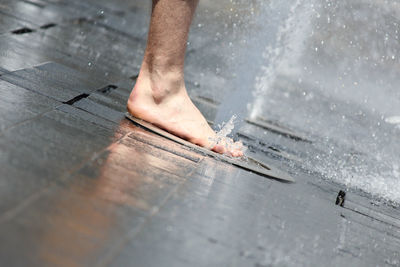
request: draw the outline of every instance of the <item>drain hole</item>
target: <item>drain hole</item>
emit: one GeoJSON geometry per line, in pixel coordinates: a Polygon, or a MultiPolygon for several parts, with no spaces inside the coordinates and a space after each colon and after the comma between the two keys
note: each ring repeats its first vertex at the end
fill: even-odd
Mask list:
{"type": "Polygon", "coordinates": [[[41,29],[47,29],[57,26],[57,24],[53,23],[50,23],[40,26],[41,29]]]}
{"type": "Polygon", "coordinates": [[[13,34],[22,34],[34,32],[35,31],[29,28],[25,27],[23,28],[12,31],[13,34]]]}
{"type": "Polygon", "coordinates": [[[117,88],[117,86],[113,85],[109,85],[105,87],[97,90],[99,92],[104,94],[108,94],[109,93],[117,88]]]}
{"type": "Polygon", "coordinates": [[[77,102],[84,98],[86,98],[90,95],[88,94],[85,93],[81,94],[73,98],[72,99],[65,102],[62,103],[69,105],[72,105],[77,102]]]}
{"type": "Polygon", "coordinates": [[[340,190],[337,196],[335,203],[336,205],[340,205],[342,208],[344,205],[346,195],[345,191],[341,190],[340,190]]]}
{"type": "Polygon", "coordinates": [[[282,152],[280,150],[272,146],[268,146],[268,148],[272,150],[278,152],[282,152]]]}

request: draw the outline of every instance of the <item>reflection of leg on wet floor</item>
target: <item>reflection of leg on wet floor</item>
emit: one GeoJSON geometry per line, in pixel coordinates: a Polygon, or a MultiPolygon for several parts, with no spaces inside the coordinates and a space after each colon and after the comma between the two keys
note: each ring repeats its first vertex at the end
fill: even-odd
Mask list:
{"type": "Polygon", "coordinates": [[[189,29],[198,0],[153,0],[152,12],[147,45],[141,69],[135,86],[130,95],[127,108],[131,115],[149,122],[173,134],[200,146],[208,148],[220,153],[227,153],[233,156],[241,156],[242,152],[238,150],[226,151],[226,146],[219,144],[215,145],[216,135],[200,112],[190,100],[185,87],[183,69],[185,52],[189,29]]]}

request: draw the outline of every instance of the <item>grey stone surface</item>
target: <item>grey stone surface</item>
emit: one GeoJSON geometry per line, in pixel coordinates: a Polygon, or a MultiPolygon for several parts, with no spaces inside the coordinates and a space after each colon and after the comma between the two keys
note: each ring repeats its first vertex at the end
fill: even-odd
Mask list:
{"type": "Polygon", "coordinates": [[[12,35],[8,34],[0,35],[0,42],[2,53],[0,54],[2,65],[2,67],[10,71],[13,71],[38,65],[45,62],[52,61],[63,63],[69,66],[77,67],[78,64],[84,66],[88,63],[84,63],[78,58],[71,59],[71,56],[65,52],[61,52],[61,50],[55,50],[54,47],[61,47],[61,43],[57,43],[56,40],[45,40],[47,37],[36,32],[19,35],[12,35]]]}
{"type": "Polygon", "coordinates": [[[48,97],[41,95],[35,93],[25,89],[4,81],[0,81],[0,92],[1,96],[0,103],[0,112],[1,116],[0,121],[0,133],[9,127],[27,120],[32,119],[37,116],[47,111],[51,110],[60,103],[48,97]]]}
{"type": "MultiPolygon", "coordinates": [[[[335,206],[336,193],[346,188],[343,184],[336,183],[315,169],[306,159],[326,152],[320,136],[304,127],[291,127],[290,122],[279,120],[279,115],[269,117],[272,121],[314,140],[310,143],[291,139],[260,127],[243,122],[236,133],[258,159],[289,172],[297,182],[293,184],[280,183],[195,153],[189,149],[135,126],[124,118],[125,105],[141,63],[150,8],[150,1],[64,0],[2,0],[0,7],[0,266],[314,266],[398,266],[400,262],[400,214],[398,205],[353,188],[348,188],[344,207],[335,206]],[[35,31],[18,34],[10,32],[26,26],[35,31]],[[40,28],[50,22],[56,25],[40,28]]],[[[274,25],[282,25],[278,15],[270,14],[267,23],[252,23],[252,19],[237,21],[235,14],[242,19],[252,9],[255,17],[265,6],[259,2],[203,0],[200,4],[190,35],[185,73],[190,96],[209,121],[217,122],[229,99],[240,98],[240,106],[245,103],[246,97],[236,93],[248,87],[262,61],[259,36],[268,43],[275,30],[274,25]]],[[[292,81],[286,76],[276,86],[284,91],[289,88],[293,96],[288,102],[298,106],[303,100],[302,91],[296,91],[292,81]]],[[[284,108],[282,95],[274,106],[276,112],[284,108]]],[[[324,99],[323,105],[328,106],[330,99],[314,92],[315,97],[324,99]]],[[[318,107],[310,104],[307,108],[318,112],[318,107]]],[[[339,149],[345,149],[343,144],[332,142],[339,149]]],[[[281,13],[286,14],[286,4],[282,4],[281,13]]],[[[354,154],[363,156],[362,151],[354,150],[354,154]]],[[[298,113],[307,111],[303,106],[298,113]]]]}
{"type": "Polygon", "coordinates": [[[20,21],[22,20],[13,17],[13,16],[6,14],[2,13],[2,14],[0,17],[0,35],[6,33],[12,32],[12,31],[20,29],[26,27],[31,28],[32,26],[31,24],[25,21],[20,21]]]}
{"type": "Polygon", "coordinates": [[[103,88],[105,81],[97,78],[89,78],[74,70],[56,63],[44,63],[44,64],[31,68],[5,73],[0,78],[0,79],[37,93],[43,96],[62,102],[66,102],[80,95],[84,94],[88,95],[92,92],[103,88]]]}

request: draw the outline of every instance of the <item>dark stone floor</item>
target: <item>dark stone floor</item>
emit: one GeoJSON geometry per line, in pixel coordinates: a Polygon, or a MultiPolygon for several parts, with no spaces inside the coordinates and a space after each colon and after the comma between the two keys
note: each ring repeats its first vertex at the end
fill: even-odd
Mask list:
{"type": "MultiPolygon", "coordinates": [[[[291,173],[297,181],[293,184],[279,183],[204,156],[135,126],[124,118],[125,103],[138,72],[145,43],[150,1],[62,0],[0,0],[0,266],[9,266],[315,266],[400,266],[400,230],[399,211],[388,204],[375,204],[367,194],[349,191],[344,209],[335,205],[336,196],[341,187],[302,167],[301,152],[306,150],[310,143],[289,139],[252,124],[245,124],[239,133],[248,146],[258,144],[256,152],[261,159],[291,173]],[[276,151],[284,144],[293,150],[276,151]]],[[[194,29],[188,53],[187,82],[190,95],[209,120],[214,121],[219,103],[230,88],[226,85],[230,74],[207,71],[206,65],[219,60],[213,39],[194,29]],[[207,78],[196,79],[202,68],[207,78]]],[[[213,4],[206,1],[198,9],[207,19],[205,10],[212,10],[213,4]]]]}

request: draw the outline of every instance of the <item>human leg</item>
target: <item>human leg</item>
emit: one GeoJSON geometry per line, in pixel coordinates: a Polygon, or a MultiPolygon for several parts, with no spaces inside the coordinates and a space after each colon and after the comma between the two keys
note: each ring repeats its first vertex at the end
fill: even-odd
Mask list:
{"type": "MultiPolygon", "coordinates": [[[[213,150],[219,153],[227,152],[224,146],[212,144],[216,134],[210,127],[205,119],[189,98],[185,87],[183,70],[186,45],[190,26],[197,4],[199,0],[153,0],[152,13],[146,49],[140,72],[135,86],[129,98],[127,107],[129,112],[134,116],[149,122],[165,130],[190,142],[213,150]]],[[[242,156],[241,150],[227,151],[234,156],[242,156]]]]}

